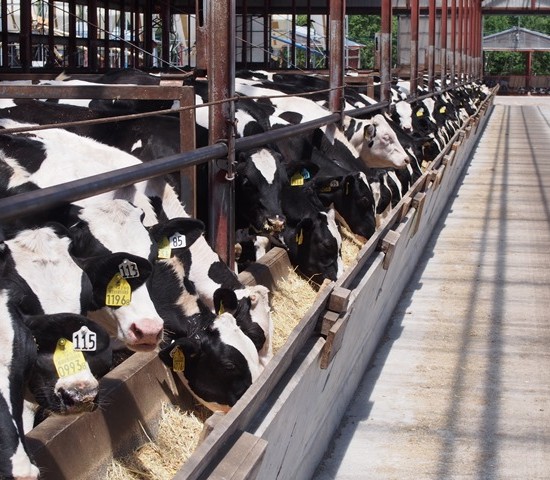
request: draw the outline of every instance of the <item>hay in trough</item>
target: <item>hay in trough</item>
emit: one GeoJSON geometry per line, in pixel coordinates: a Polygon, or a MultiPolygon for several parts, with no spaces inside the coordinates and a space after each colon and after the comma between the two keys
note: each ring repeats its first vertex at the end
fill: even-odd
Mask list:
{"type": "Polygon", "coordinates": [[[183,411],[178,407],[167,403],[163,403],[157,438],[145,444],[123,459],[114,460],[108,470],[105,480],[168,480],[173,478],[176,473],[189,458],[196,448],[207,414],[195,411],[183,411]]]}
{"type": "Polygon", "coordinates": [[[273,352],[275,353],[284,345],[293,329],[298,324],[315,300],[317,293],[316,287],[310,282],[302,277],[292,269],[289,269],[288,275],[277,281],[272,298],[272,317],[274,326],[273,343],[273,352]]]}
{"type": "MultiPolygon", "coordinates": [[[[275,288],[272,294],[272,317],[274,326],[273,343],[273,349],[274,355],[285,344],[292,331],[304,316],[314,302],[318,292],[319,286],[310,282],[301,276],[293,269],[289,269],[288,275],[277,281],[275,288]]],[[[342,254],[344,266],[346,267],[352,264],[355,260],[360,250],[362,243],[344,236],[342,243],[342,254]]]]}
{"type": "Polygon", "coordinates": [[[357,242],[351,240],[347,238],[343,238],[341,250],[343,262],[345,268],[353,264],[362,246],[357,242]]]}

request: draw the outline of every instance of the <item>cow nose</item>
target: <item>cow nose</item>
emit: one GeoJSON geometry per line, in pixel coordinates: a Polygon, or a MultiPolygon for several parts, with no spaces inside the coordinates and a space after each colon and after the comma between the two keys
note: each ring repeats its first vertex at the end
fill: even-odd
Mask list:
{"type": "Polygon", "coordinates": [[[134,322],[130,327],[130,331],[137,341],[137,343],[152,344],[157,344],[161,340],[163,332],[163,327],[159,328],[157,321],[153,320],[149,321],[145,320],[140,322],[139,326],[134,322]]]}
{"type": "Polygon", "coordinates": [[[98,391],[96,387],[81,387],[77,385],[73,388],[61,388],[57,391],[64,406],[69,409],[76,407],[88,410],[95,408],[94,400],[96,399],[98,391]]]}
{"type": "Polygon", "coordinates": [[[284,216],[276,215],[275,217],[267,218],[268,228],[271,232],[278,233],[283,231],[286,225],[286,219],[284,216]]]}

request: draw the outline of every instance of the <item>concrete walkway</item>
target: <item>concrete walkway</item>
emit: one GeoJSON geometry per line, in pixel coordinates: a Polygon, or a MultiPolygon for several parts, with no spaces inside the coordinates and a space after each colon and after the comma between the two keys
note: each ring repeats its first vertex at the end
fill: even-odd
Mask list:
{"type": "Polygon", "coordinates": [[[324,458],[312,480],[372,480],[436,479],[525,480],[550,479],[550,99],[542,97],[497,97],[494,110],[463,178],[430,239],[416,271],[395,310],[387,332],[324,458]]]}

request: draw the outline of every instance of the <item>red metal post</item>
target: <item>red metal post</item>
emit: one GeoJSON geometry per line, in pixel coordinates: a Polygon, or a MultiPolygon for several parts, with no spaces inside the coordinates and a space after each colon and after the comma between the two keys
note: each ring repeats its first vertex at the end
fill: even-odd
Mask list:
{"type": "Polygon", "coordinates": [[[460,83],[462,81],[463,63],[463,56],[464,34],[464,0],[456,0],[459,1],[458,8],[458,43],[457,48],[458,52],[457,67],[457,79],[460,83]]]}
{"type": "Polygon", "coordinates": [[[344,82],[344,39],[345,33],[344,25],[346,0],[330,0],[329,21],[329,77],[331,90],[329,94],[329,109],[333,112],[341,112],[343,109],[343,93],[342,89],[344,82]]]}
{"type": "Polygon", "coordinates": [[[428,89],[430,92],[434,91],[435,83],[435,40],[436,0],[429,0],[429,18],[428,41],[428,53],[427,57],[428,61],[428,89]]]}
{"type": "Polygon", "coordinates": [[[441,9],[441,18],[440,41],[440,46],[441,44],[440,53],[441,77],[442,87],[445,87],[447,83],[447,33],[448,13],[448,9],[447,0],[442,0],[441,9]]]}
{"type": "Polygon", "coordinates": [[[21,0],[20,7],[20,30],[19,34],[20,56],[20,61],[23,72],[28,72],[30,69],[32,58],[31,31],[31,24],[32,20],[31,9],[31,0],[21,0]]]}
{"type": "Polygon", "coordinates": [[[391,98],[391,72],[392,60],[391,56],[392,8],[391,0],[382,0],[381,11],[381,24],[380,47],[381,54],[380,63],[380,75],[381,79],[380,98],[381,101],[389,101],[391,98]]]}
{"type": "Polygon", "coordinates": [[[418,47],[419,25],[419,0],[411,0],[411,35],[410,58],[410,94],[414,97],[416,97],[418,88],[418,47]]]}
{"type": "Polygon", "coordinates": [[[465,16],[466,34],[465,43],[466,41],[465,50],[465,68],[466,80],[469,80],[471,77],[471,62],[472,54],[471,49],[473,32],[472,31],[472,11],[471,6],[472,0],[465,0],[465,16]]]}
{"type": "Polygon", "coordinates": [[[87,41],[88,45],[88,65],[89,69],[93,72],[97,71],[98,67],[98,59],[97,38],[98,32],[97,28],[98,24],[97,5],[97,0],[89,0],[88,7],[88,18],[89,22],[88,27],[88,37],[87,41]]]}
{"type": "Polygon", "coordinates": [[[451,78],[451,83],[454,85],[456,82],[456,52],[457,44],[456,40],[457,34],[457,0],[451,0],[451,63],[451,70],[450,74],[451,78]]]}
{"type": "MultiPolygon", "coordinates": [[[[234,121],[234,102],[224,102],[209,107],[209,143],[213,144],[219,141],[228,141],[229,152],[226,164],[220,160],[209,161],[209,241],[212,247],[229,267],[233,268],[235,259],[234,252],[234,196],[233,170],[234,152],[232,148],[234,137],[233,129],[234,121]]],[[[208,35],[208,75],[209,101],[214,102],[226,99],[234,96],[235,61],[235,0],[219,0],[208,3],[207,21],[208,35]]]]}

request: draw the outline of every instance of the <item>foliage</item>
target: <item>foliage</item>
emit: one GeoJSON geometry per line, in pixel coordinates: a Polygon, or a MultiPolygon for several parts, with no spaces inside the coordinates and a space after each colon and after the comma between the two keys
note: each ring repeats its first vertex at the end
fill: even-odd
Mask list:
{"type": "MultiPolygon", "coordinates": [[[[363,69],[374,69],[376,52],[376,42],[375,38],[377,33],[381,32],[381,17],[378,15],[350,15],[348,18],[348,38],[365,46],[361,51],[361,64],[363,69]]],[[[397,17],[394,16],[392,22],[392,58],[394,66],[397,55],[397,17]]]]}

